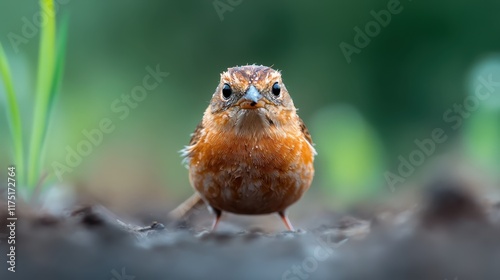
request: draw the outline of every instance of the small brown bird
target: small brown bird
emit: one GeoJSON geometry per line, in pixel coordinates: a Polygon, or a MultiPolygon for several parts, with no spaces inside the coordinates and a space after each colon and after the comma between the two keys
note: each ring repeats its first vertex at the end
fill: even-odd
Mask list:
{"type": "Polygon", "coordinates": [[[221,74],[221,79],[201,122],[192,135],[189,145],[182,151],[189,169],[189,179],[196,193],[176,210],[187,209],[203,200],[216,215],[212,228],[215,229],[223,211],[251,215],[278,213],[289,230],[293,231],[293,227],[284,211],[299,199],[310,186],[314,175],[313,159],[316,153],[308,130],[297,114],[294,104],[282,80],[280,72],[265,66],[248,65],[230,68],[221,74]]]}

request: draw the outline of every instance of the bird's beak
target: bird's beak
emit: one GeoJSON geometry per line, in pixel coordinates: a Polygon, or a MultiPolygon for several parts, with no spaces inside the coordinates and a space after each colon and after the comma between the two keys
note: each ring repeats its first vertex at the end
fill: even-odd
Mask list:
{"type": "Polygon", "coordinates": [[[265,103],[262,99],[263,97],[257,89],[252,85],[248,88],[248,89],[245,94],[240,100],[238,103],[241,109],[255,109],[264,107],[265,103]]]}

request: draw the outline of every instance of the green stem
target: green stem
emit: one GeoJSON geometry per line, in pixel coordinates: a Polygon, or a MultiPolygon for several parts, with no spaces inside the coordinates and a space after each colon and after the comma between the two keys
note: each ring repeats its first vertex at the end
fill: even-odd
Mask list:
{"type": "Polygon", "coordinates": [[[37,81],[37,87],[35,101],[35,109],[33,119],[32,135],[31,135],[29,159],[28,181],[28,185],[31,189],[35,187],[40,171],[40,164],[43,145],[47,128],[47,116],[50,103],[52,86],[55,67],[55,55],[56,49],[55,45],[56,25],[54,5],[53,0],[40,0],[41,9],[45,24],[41,35],[37,81]]]}
{"type": "Polygon", "coordinates": [[[25,184],[24,177],[25,172],[23,146],[22,125],[20,112],[12,80],[9,64],[2,45],[0,42],[0,74],[4,82],[4,87],[5,87],[8,105],[7,106],[8,117],[14,149],[14,158],[18,175],[17,177],[21,186],[25,184]]]}

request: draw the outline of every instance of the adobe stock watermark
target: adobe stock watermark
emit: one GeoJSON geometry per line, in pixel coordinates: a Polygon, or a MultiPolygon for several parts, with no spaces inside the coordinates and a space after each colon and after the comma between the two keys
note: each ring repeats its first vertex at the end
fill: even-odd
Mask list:
{"type": "MultiPolygon", "coordinates": [[[[449,138],[444,128],[437,127],[431,131],[429,137],[422,139],[415,139],[414,141],[416,148],[409,153],[407,157],[400,155],[398,157],[399,163],[396,172],[386,171],[384,175],[387,183],[391,191],[395,192],[395,186],[399,183],[403,183],[415,172],[416,168],[422,165],[426,160],[434,154],[438,145],[444,143],[449,138]]],[[[500,86],[500,82],[492,81],[491,73],[487,78],[480,76],[478,78],[478,84],[475,89],[473,95],[469,95],[460,103],[455,103],[443,113],[443,121],[453,130],[457,130],[463,125],[464,119],[468,119],[480,106],[482,102],[484,102],[494,94],[498,94],[500,86]]]]}
{"type": "Polygon", "coordinates": [[[370,44],[371,40],[379,35],[383,28],[387,27],[390,23],[393,16],[398,14],[402,12],[404,8],[399,0],[389,0],[387,4],[386,9],[383,9],[377,12],[374,10],[369,11],[373,19],[366,23],[363,29],[357,26],[354,27],[354,31],[353,44],[342,41],[339,46],[348,64],[350,64],[352,60],[351,56],[354,54],[358,54],[362,52],[360,51],[365,48],[370,44]]]}
{"type": "Polygon", "coordinates": [[[325,236],[325,241],[320,236],[316,240],[318,244],[314,249],[313,254],[305,258],[300,264],[292,265],[290,269],[286,270],[282,275],[281,280],[299,280],[308,279],[312,273],[314,273],[318,268],[320,263],[336,255],[335,249],[339,248],[343,244],[348,240],[346,239],[339,242],[335,242],[332,238],[331,234],[325,236]]]}
{"type": "Polygon", "coordinates": [[[121,273],[120,273],[115,269],[112,270],[111,273],[113,276],[114,277],[109,280],[134,280],[136,277],[133,275],[128,275],[126,272],[125,266],[121,268],[121,273]]]}
{"type": "Polygon", "coordinates": [[[224,21],[224,13],[234,11],[235,7],[239,6],[243,1],[244,0],[214,0],[212,3],[216,12],[219,17],[220,21],[224,21]]]}
{"type": "Polygon", "coordinates": [[[43,26],[47,23],[44,21],[45,17],[55,17],[58,12],[63,5],[67,5],[71,0],[54,0],[54,12],[43,9],[34,13],[30,18],[26,17],[22,17],[21,20],[22,24],[21,28],[20,33],[10,32],[8,33],[7,37],[15,53],[19,53],[19,49],[20,45],[29,43],[30,39],[34,38],[40,31],[43,26]]]}
{"type": "Polygon", "coordinates": [[[136,86],[131,89],[130,94],[122,94],[120,98],[116,98],[110,105],[110,109],[115,115],[116,119],[105,117],[98,122],[97,126],[89,130],[85,129],[81,131],[83,138],[73,148],[69,145],[65,146],[66,154],[64,163],[54,161],[51,165],[59,181],[62,181],[64,173],[71,173],[75,168],[81,164],[84,158],[91,154],[95,147],[99,146],[103,141],[106,135],[112,133],[116,128],[116,122],[125,120],[130,114],[131,110],[136,108],[148,97],[150,92],[154,91],[171,73],[161,71],[159,64],[155,68],[148,66],[145,69],[147,73],[143,78],[141,84],[136,86]]]}

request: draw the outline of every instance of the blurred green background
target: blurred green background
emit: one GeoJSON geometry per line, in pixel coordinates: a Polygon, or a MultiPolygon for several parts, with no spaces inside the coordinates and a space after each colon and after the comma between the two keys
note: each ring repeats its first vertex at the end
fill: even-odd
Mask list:
{"type": "MultiPolygon", "coordinates": [[[[189,136],[199,121],[218,83],[219,73],[235,65],[262,64],[282,70],[284,81],[312,134],[318,153],[316,164],[317,174],[311,192],[328,203],[334,201],[347,202],[389,192],[385,177],[386,171],[397,172],[399,154],[406,158],[416,148],[414,140],[429,138],[434,128],[442,128],[449,137],[445,143],[436,145],[436,154],[457,153],[493,172],[500,167],[500,88],[477,106],[457,129],[443,119],[443,114],[472,95],[479,82],[478,77],[492,75],[492,81],[500,81],[500,2],[492,0],[472,3],[464,1],[401,1],[402,12],[391,15],[391,21],[358,53],[353,53],[349,64],[339,46],[343,42],[353,45],[357,27],[364,30],[367,23],[375,19],[370,12],[385,9],[391,1],[248,1],[92,1],[60,0],[58,13],[71,13],[65,76],[51,119],[43,168],[52,172],[53,161],[64,163],[68,146],[73,149],[85,138],[81,131],[96,129],[103,118],[110,118],[116,127],[70,172],[64,174],[64,181],[69,184],[76,182],[93,186],[101,192],[129,188],[140,194],[152,186],[166,190],[168,199],[178,202],[192,192],[178,151],[189,142],[189,136]],[[171,74],[122,120],[111,108],[112,103],[141,83],[148,67],[157,67],[171,74]],[[215,6],[223,9],[226,4],[231,8],[220,15],[215,6]]],[[[31,22],[38,9],[38,1],[1,1],[0,6],[0,37],[10,61],[26,127],[25,135],[30,132],[39,38],[39,34],[14,48],[8,34],[23,35],[24,18],[31,22]]],[[[10,137],[6,120],[4,87],[0,87],[0,142],[0,164],[5,166],[12,162],[10,137]]],[[[58,181],[53,175],[48,185],[58,181]]]]}

